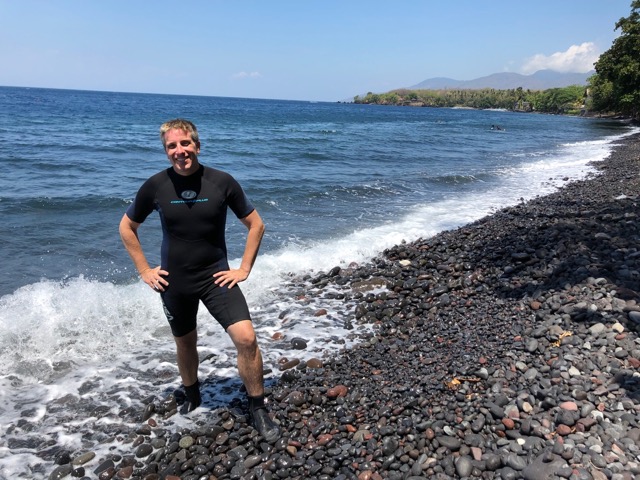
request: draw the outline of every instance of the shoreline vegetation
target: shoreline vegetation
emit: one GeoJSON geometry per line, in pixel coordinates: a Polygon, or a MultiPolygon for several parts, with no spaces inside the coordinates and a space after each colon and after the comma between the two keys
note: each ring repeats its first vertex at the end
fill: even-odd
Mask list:
{"type": "Polygon", "coordinates": [[[560,114],[590,116],[596,115],[607,116],[615,116],[611,113],[599,112],[591,112],[588,107],[590,100],[588,87],[577,85],[543,90],[526,90],[522,88],[501,90],[489,88],[476,90],[462,89],[420,90],[398,89],[385,93],[378,94],[369,92],[364,96],[355,96],[352,103],[361,104],[390,105],[396,106],[487,109],[498,109],[518,112],[560,114]]]}
{"type": "Polygon", "coordinates": [[[298,280],[301,297],[334,298],[336,289],[357,303],[354,310],[342,313],[345,323],[371,324],[371,330],[360,334],[358,345],[326,359],[304,359],[304,350],[293,350],[268,383],[269,410],[282,429],[283,437],[270,446],[248,425],[242,402],[192,416],[192,428],[178,428],[165,421],[175,413],[175,398],[144,399],[144,411],[123,411],[123,420],[139,427],[113,426],[122,445],[107,458],[93,458],[90,451],[55,455],[58,464],[49,477],[160,479],[352,479],[356,480],[483,479],[539,480],[556,478],[631,480],[640,474],[640,292],[640,221],[640,134],[624,138],[607,159],[594,164],[598,172],[583,180],[569,183],[554,193],[509,207],[465,226],[385,250],[368,264],[339,269],[298,280]]]}

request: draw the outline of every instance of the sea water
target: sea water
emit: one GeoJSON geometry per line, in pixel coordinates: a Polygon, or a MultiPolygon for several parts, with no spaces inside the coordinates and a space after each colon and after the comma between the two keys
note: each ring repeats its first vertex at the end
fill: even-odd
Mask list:
{"type": "MultiPolygon", "coordinates": [[[[358,341],[358,330],[344,325],[354,307],[345,301],[312,297],[309,279],[334,267],[366,263],[389,246],[460,226],[510,205],[553,191],[568,181],[583,178],[593,171],[590,162],[604,160],[619,139],[636,131],[624,123],[598,119],[460,109],[439,109],[188,96],[96,92],[2,87],[0,91],[0,139],[3,149],[0,183],[0,427],[0,478],[46,478],[54,466],[46,459],[60,445],[75,453],[98,452],[86,469],[91,470],[114,446],[98,432],[118,423],[122,409],[143,409],[142,399],[154,394],[161,399],[180,384],[171,336],[157,295],[141,283],[118,237],[118,223],[144,179],[169,166],[157,134],[160,123],[175,117],[189,118],[198,125],[202,145],[200,162],[229,172],[239,181],[268,226],[252,276],[243,284],[267,367],[275,372],[280,358],[323,358],[358,341]],[[291,352],[285,341],[298,337],[307,340],[307,350],[291,352]],[[315,316],[321,307],[327,315],[315,316]]],[[[219,326],[202,310],[199,315],[200,377],[205,386],[199,416],[239,396],[234,347],[219,326]]],[[[141,240],[151,263],[158,262],[161,236],[159,221],[155,214],[140,228],[141,240]]],[[[230,214],[227,235],[231,266],[237,266],[244,246],[245,228],[230,214]]],[[[175,417],[162,426],[189,424],[189,419],[175,417]]],[[[275,373],[267,376],[267,384],[278,379],[275,373]]]]}

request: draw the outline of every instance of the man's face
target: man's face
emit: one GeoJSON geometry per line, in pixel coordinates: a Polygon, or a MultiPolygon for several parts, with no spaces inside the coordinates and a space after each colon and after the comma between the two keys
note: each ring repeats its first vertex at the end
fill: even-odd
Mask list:
{"type": "Polygon", "coordinates": [[[197,156],[200,150],[200,144],[193,141],[189,133],[180,129],[171,129],[165,133],[164,137],[165,143],[165,151],[170,162],[175,172],[181,175],[186,176],[193,174],[198,170],[199,164],[197,156]]]}

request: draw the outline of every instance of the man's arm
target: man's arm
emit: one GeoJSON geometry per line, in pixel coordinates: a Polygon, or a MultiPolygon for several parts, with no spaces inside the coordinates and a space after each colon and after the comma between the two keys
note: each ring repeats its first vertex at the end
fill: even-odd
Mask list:
{"type": "Polygon", "coordinates": [[[232,269],[225,271],[220,271],[212,276],[216,279],[215,283],[221,286],[227,285],[229,289],[238,283],[247,279],[251,271],[256,259],[265,229],[264,223],[255,209],[253,212],[240,220],[248,229],[246,244],[240,267],[237,269],[232,269]]]}
{"type": "Polygon", "coordinates": [[[120,235],[124,245],[143,281],[153,289],[157,291],[164,291],[168,283],[164,277],[169,273],[159,267],[151,268],[144,254],[138,235],[137,230],[141,224],[133,221],[125,213],[122,218],[119,227],[120,235]]]}

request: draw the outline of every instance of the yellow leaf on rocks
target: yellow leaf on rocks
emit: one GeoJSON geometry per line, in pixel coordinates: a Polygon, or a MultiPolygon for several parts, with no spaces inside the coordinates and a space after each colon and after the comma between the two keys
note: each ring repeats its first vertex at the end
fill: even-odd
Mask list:
{"type": "Polygon", "coordinates": [[[552,342],[551,345],[553,347],[558,347],[561,345],[563,337],[564,338],[572,335],[572,332],[570,331],[563,331],[560,335],[558,340],[556,342],[552,342]]]}
{"type": "Polygon", "coordinates": [[[453,378],[450,382],[445,382],[445,384],[449,389],[454,390],[458,388],[458,387],[461,383],[457,378],[453,378]]]}
{"type": "Polygon", "coordinates": [[[471,376],[473,377],[455,377],[449,382],[444,382],[447,387],[452,390],[453,390],[457,389],[459,385],[463,382],[479,382],[481,379],[477,377],[471,376]]]}

